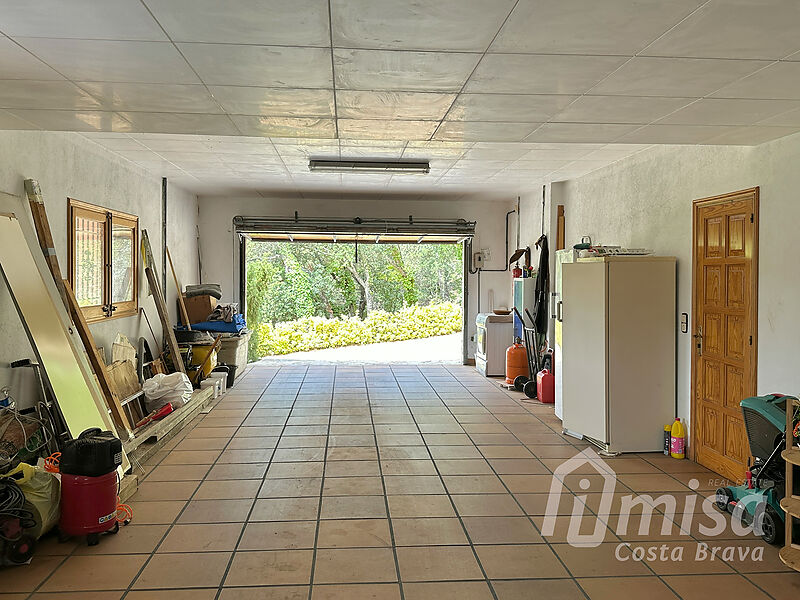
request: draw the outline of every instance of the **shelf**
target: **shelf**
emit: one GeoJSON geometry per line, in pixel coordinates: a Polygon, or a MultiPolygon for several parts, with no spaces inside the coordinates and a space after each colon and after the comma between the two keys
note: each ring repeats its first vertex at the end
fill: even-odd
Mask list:
{"type": "Polygon", "coordinates": [[[785,461],[794,465],[800,465],[800,447],[794,447],[789,450],[783,450],[781,454],[785,461]]]}
{"type": "Polygon", "coordinates": [[[780,504],[781,508],[788,514],[797,518],[800,518],[800,498],[796,497],[786,497],[780,500],[780,504]]]}
{"type": "Polygon", "coordinates": [[[795,570],[800,571],[800,547],[788,545],[780,549],[779,554],[781,561],[787,566],[795,570]]]}

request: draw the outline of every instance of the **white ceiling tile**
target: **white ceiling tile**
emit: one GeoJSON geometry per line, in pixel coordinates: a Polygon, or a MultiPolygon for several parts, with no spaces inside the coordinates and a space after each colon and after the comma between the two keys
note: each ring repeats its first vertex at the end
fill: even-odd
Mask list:
{"type": "Polygon", "coordinates": [[[330,50],[322,48],[302,48],[292,47],[185,43],[178,46],[204,82],[208,85],[221,85],[302,88],[330,88],[332,84],[330,50]]]}
{"type": "Polygon", "coordinates": [[[83,136],[112,151],[128,151],[147,150],[147,148],[137,141],[126,134],[113,134],[117,137],[100,137],[91,133],[87,133],[83,136]]]}
{"type": "Polygon", "coordinates": [[[142,136],[142,134],[131,134],[131,137],[148,148],[157,152],[211,152],[211,146],[202,137],[198,136],[193,140],[184,140],[148,138],[142,136]]]}
{"type": "Polygon", "coordinates": [[[60,38],[132,40],[152,40],[163,41],[167,39],[159,26],[141,3],[128,0],[37,0],[32,2],[3,1],[2,6],[2,16],[0,20],[0,28],[8,35],[14,37],[20,36],[60,38]]]}
{"type": "Polygon", "coordinates": [[[145,161],[159,161],[164,159],[165,157],[159,155],[141,146],[137,149],[119,149],[115,150],[115,153],[129,160],[136,162],[145,161]]]}
{"type": "Polygon", "coordinates": [[[591,94],[602,95],[692,97],[704,96],[720,88],[752,73],[768,64],[762,61],[676,58],[635,57],[591,90],[591,94]]]}
{"type": "Polygon", "coordinates": [[[334,120],[330,119],[283,117],[265,117],[233,115],[231,118],[244,135],[257,135],[282,137],[313,138],[327,137],[335,138],[334,120]]]}
{"type": "Polygon", "coordinates": [[[708,98],[699,100],[660,120],[658,124],[715,125],[751,125],[757,122],[800,107],[800,100],[721,99],[717,98],[708,98]]]}
{"type": "Polygon", "coordinates": [[[540,124],[533,123],[500,123],[445,121],[441,125],[434,136],[436,140],[451,141],[520,142],[540,124]]]}
{"type": "Polygon", "coordinates": [[[331,0],[332,25],[334,45],[338,47],[413,50],[485,51],[514,4],[514,0],[417,0],[413,2],[399,2],[395,0],[331,0]]]}
{"type": "Polygon", "coordinates": [[[0,80],[0,108],[60,109],[73,110],[93,110],[101,108],[100,103],[73,83],[65,81],[52,81],[0,80]]]}
{"type": "Polygon", "coordinates": [[[587,123],[614,123],[647,124],[672,112],[692,102],[693,98],[636,97],[632,96],[582,96],[563,111],[551,119],[556,122],[587,123]]]}
{"type": "Polygon", "coordinates": [[[800,126],[800,109],[794,109],[757,122],[757,125],[770,126],[780,126],[789,127],[800,126]]]}
{"type": "Polygon", "coordinates": [[[333,89],[296,89],[229,86],[212,86],[210,90],[214,97],[228,113],[235,114],[270,116],[313,117],[325,117],[332,118],[334,113],[333,89]]]}
{"type": "Polygon", "coordinates": [[[340,118],[365,119],[435,120],[441,120],[456,98],[456,94],[436,93],[399,92],[384,91],[380,92],[345,90],[338,90],[336,95],[337,113],[340,118]]]}
{"type": "Polygon", "coordinates": [[[746,77],[724,87],[712,94],[713,97],[734,98],[777,99],[800,99],[800,62],[781,62],[772,64],[746,77]]]}
{"type": "Polygon", "coordinates": [[[539,128],[526,138],[525,141],[535,142],[580,143],[591,143],[596,142],[600,143],[613,142],[623,135],[636,129],[639,125],[617,124],[558,123],[546,123],[539,128]]]}
{"type": "Polygon", "coordinates": [[[64,80],[63,76],[14,42],[6,37],[0,36],[0,79],[60,80],[64,80]]]}
{"type": "Polygon", "coordinates": [[[70,79],[77,81],[102,81],[156,83],[198,83],[198,79],[184,59],[170,42],[148,42],[80,40],[32,38],[16,38],[20,43],[34,54],[70,79]]]}
{"type": "Polygon", "coordinates": [[[157,112],[197,113],[216,114],[224,113],[203,85],[122,83],[116,82],[86,82],[78,84],[100,101],[105,110],[157,112]]]}
{"type": "Polygon", "coordinates": [[[800,122],[798,125],[793,127],[772,127],[756,125],[756,126],[743,127],[734,131],[715,137],[709,139],[706,143],[713,144],[740,145],[757,145],[800,132],[800,122]]]}
{"type": "Polygon", "coordinates": [[[603,160],[616,161],[642,151],[650,146],[646,144],[610,144],[593,151],[578,160],[603,160]]]}
{"type": "Polygon", "coordinates": [[[361,147],[354,146],[350,147],[341,147],[340,155],[345,160],[349,157],[362,159],[365,158],[383,158],[398,159],[402,157],[403,148],[394,147],[390,148],[372,147],[374,146],[361,147]]]}
{"type": "Polygon", "coordinates": [[[521,161],[562,160],[575,160],[585,156],[603,146],[601,145],[595,147],[578,144],[551,144],[546,148],[538,148],[530,151],[521,158],[521,161]]]}
{"type": "Polygon", "coordinates": [[[335,49],[334,54],[337,89],[427,91],[459,91],[479,60],[480,55],[464,53],[445,53],[335,49]]]}
{"type": "Polygon", "coordinates": [[[794,0],[711,0],[646,50],[646,55],[718,58],[740,58],[779,59],[800,49],[798,34],[800,30],[800,4],[794,0]]]}
{"type": "Polygon", "coordinates": [[[639,51],[690,13],[700,4],[701,0],[560,0],[556,2],[539,1],[519,3],[503,27],[491,48],[492,52],[520,52],[562,54],[609,54],[632,55],[639,51]]]}
{"type": "Polygon", "coordinates": [[[351,146],[360,147],[378,147],[395,148],[402,150],[409,142],[401,140],[386,140],[364,139],[343,139],[338,142],[341,149],[351,146]]]}
{"type": "Polygon", "coordinates": [[[550,171],[557,169],[569,164],[570,160],[541,159],[539,160],[520,160],[513,162],[509,168],[512,168],[517,171],[542,171],[540,170],[550,171]]]}
{"type": "Polygon", "coordinates": [[[227,115],[209,114],[167,113],[143,112],[119,112],[123,117],[131,123],[131,131],[142,132],[154,132],[181,133],[203,135],[234,135],[238,132],[227,115]]]}
{"type": "Polygon", "coordinates": [[[290,3],[283,0],[199,0],[145,0],[152,12],[173,40],[177,42],[201,42],[270,45],[305,46],[330,46],[330,35],[328,25],[328,4],[326,0],[294,0],[290,3]]]}
{"type": "Polygon", "coordinates": [[[125,132],[130,130],[130,124],[116,113],[96,111],[37,110],[13,109],[9,113],[33,124],[43,130],[50,131],[120,131],[125,132]]]}
{"type": "Polygon", "coordinates": [[[609,56],[530,55],[490,54],[484,57],[467,84],[465,91],[483,93],[558,94],[582,94],[624,63],[625,58],[609,56]]]}
{"type": "Polygon", "coordinates": [[[0,110],[0,130],[19,130],[38,129],[38,127],[31,122],[10,113],[4,110],[0,110]]]}
{"type": "Polygon", "coordinates": [[[578,96],[564,95],[485,94],[460,94],[447,116],[447,120],[517,122],[544,122],[574,101],[578,96]]]}
{"type": "Polygon", "coordinates": [[[645,126],[619,139],[621,143],[666,144],[703,144],[708,142],[711,138],[736,131],[738,127],[715,125],[662,125],[654,124],[645,126]]]}
{"type": "Polygon", "coordinates": [[[428,140],[436,129],[438,121],[408,121],[374,120],[338,119],[339,137],[344,138],[365,139],[428,140]]]}
{"type": "Polygon", "coordinates": [[[496,143],[476,143],[472,148],[467,150],[464,155],[463,159],[482,160],[488,160],[497,159],[507,161],[517,160],[529,152],[531,148],[529,145],[517,143],[510,144],[496,143]]]}

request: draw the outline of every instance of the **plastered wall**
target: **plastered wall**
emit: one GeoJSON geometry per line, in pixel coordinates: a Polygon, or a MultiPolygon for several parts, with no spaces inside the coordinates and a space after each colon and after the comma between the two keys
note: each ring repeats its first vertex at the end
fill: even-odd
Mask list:
{"type": "MultiPolygon", "coordinates": [[[[678,259],[678,313],[691,313],[692,200],[760,186],[760,240],[758,322],[758,394],[780,392],[797,394],[800,390],[800,371],[796,367],[800,336],[800,271],[793,246],[800,223],[800,168],[800,134],[755,147],[711,146],[669,146],[655,147],[577,179],[548,186],[551,198],[548,216],[554,239],[556,206],[563,203],[566,213],[566,240],[568,248],[586,234],[596,243],[651,248],[659,255],[675,255],[678,259]]],[[[678,412],[681,419],[690,419],[692,338],[690,334],[678,334],[678,412]]],[[[532,238],[539,230],[539,221],[532,216],[533,198],[522,198],[528,205],[523,210],[523,229],[532,238]]]]}
{"type": "MultiPolygon", "coordinates": [[[[297,209],[301,217],[330,217],[405,218],[412,214],[415,218],[448,219],[461,218],[477,221],[473,250],[490,249],[490,258],[485,265],[487,269],[502,269],[505,265],[505,217],[507,212],[515,209],[517,199],[511,197],[506,201],[456,200],[344,200],[301,200],[275,197],[269,198],[238,198],[200,197],[200,248],[203,271],[203,282],[221,283],[227,301],[238,301],[238,241],[233,231],[232,219],[236,216],[292,216],[297,209]]],[[[481,311],[488,311],[491,297],[495,306],[509,306],[511,299],[510,289],[511,273],[484,272],[481,276],[481,311]]],[[[477,276],[470,277],[469,322],[468,336],[472,337],[477,309],[477,276]]],[[[516,222],[513,214],[510,218],[510,249],[514,250],[516,237],[516,222]]],[[[468,356],[473,356],[473,344],[470,340],[468,356]]]]}
{"type": "MultiPolygon", "coordinates": [[[[10,195],[0,195],[0,212],[11,212],[30,224],[28,203],[24,195],[23,182],[27,177],[38,180],[42,188],[56,250],[63,273],[67,273],[67,197],[138,215],[141,230],[147,228],[161,273],[161,179],[75,133],[0,131],[0,191],[10,195]]],[[[4,281],[0,281],[0,380],[0,387],[8,386],[13,396],[24,405],[37,396],[30,369],[11,371],[8,365],[12,360],[35,358],[4,281]]],[[[168,242],[176,269],[183,284],[198,282],[197,215],[197,197],[171,185],[168,197],[168,242]]],[[[136,316],[109,320],[90,326],[97,344],[104,347],[108,360],[114,336],[120,331],[134,341],[144,335],[153,348],[154,341],[143,318],[136,316]]],[[[147,313],[157,336],[161,337],[161,329],[152,299],[148,297],[144,274],[140,264],[140,305],[147,313]]],[[[167,288],[173,322],[177,317],[175,286],[170,276],[167,288]]]]}

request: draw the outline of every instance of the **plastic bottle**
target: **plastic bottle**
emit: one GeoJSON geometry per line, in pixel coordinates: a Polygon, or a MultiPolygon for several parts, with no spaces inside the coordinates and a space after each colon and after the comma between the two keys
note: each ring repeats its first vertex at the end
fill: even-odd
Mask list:
{"type": "Polygon", "coordinates": [[[668,456],[670,455],[671,441],[671,435],[672,425],[668,424],[664,426],[664,441],[663,454],[668,456]]]}
{"type": "Polygon", "coordinates": [[[671,428],[671,432],[670,455],[676,459],[685,459],[685,429],[679,418],[676,418],[671,428]]]}

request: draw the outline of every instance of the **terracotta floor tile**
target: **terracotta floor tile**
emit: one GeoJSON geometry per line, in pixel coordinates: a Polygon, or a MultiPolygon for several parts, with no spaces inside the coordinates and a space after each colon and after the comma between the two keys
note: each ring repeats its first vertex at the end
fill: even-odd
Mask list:
{"type": "Polygon", "coordinates": [[[312,550],[282,550],[274,551],[236,552],[224,582],[224,586],[244,586],[308,584],[310,582],[313,554],[312,550]]]}
{"type": "Polygon", "coordinates": [[[190,588],[217,587],[221,582],[231,556],[230,552],[199,553],[156,554],[152,557],[133,585],[133,589],[190,588]]]}
{"type": "Polygon", "coordinates": [[[385,475],[384,480],[387,494],[399,495],[402,494],[443,494],[445,490],[441,480],[438,476],[394,475],[385,475]]]}
{"type": "Polygon", "coordinates": [[[124,598],[135,600],[213,600],[215,599],[218,588],[209,588],[207,589],[193,589],[189,590],[173,589],[146,591],[130,591],[124,598]]]}
{"type": "MultiPolygon", "coordinates": [[[[41,587],[41,591],[49,592],[60,591],[78,591],[126,589],[133,580],[148,557],[144,555],[124,555],[108,556],[99,555],[95,556],[73,556],[68,558],[41,587]]],[[[8,591],[13,591],[13,586],[8,591]]]]}
{"type": "Polygon", "coordinates": [[[646,492],[676,492],[689,493],[689,488],[678,480],[666,474],[660,473],[646,473],[644,474],[634,473],[628,474],[618,474],[618,481],[625,485],[632,490],[639,493],[646,492]]]}
{"type": "Polygon", "coordinates": [[[526,545],[476,546],[476,551],[487,576],[492,579],[524,579],[569,577],[567,572],[551,549],[542,543],[534,545],[526,545]]]}
{"type": "Polygon", "coordinates": [[[397,546],[457,545],[469,543],[458,518],[411,518],[409,519],[393,519],[392,524],[394,532],[395,542],[397,546]]]}
{"type": "Polygon", "coordinates": [[[284,463],[273,463],[268,467],[266,478],[292,478],[321,477],[324,472],[324,462],[286,462],[284,463]]]}
{"type": "Polygon", "coordinates": [[[371,476],[380,476],[380,470],[378,460],[369,460],[367,461],[332,461],[327,464],[325,471],[325,477],[348,477],[371,476]]]}
{"type": "Polygon", "coordinates": [[[395,459],[400,460],[430,460],[430,455],[427,448],[423,445],[417,446],[385,446],[380,448],[380,456],[381,460],[395,459]]]}
{"type": "Polygon", "coordinates": [[[279,587],[254,587],[224,588],[220,595],[219,600],[308,600],[309,586],[281,586],[279,587]]]}
{"type": "Polygon", "coordinates": [[[495,474],[490,475],[446,475],[442,477],[448,492],[451,494],[491,494],[508,493],[501,481],[495,474]]]}
{"type": "Polygon", "coordinates": [[[180,465],[184,466],[195,465],[210,465],[220,456],[221,450],[179,450],[175,449],[168,453],[160,465],[180,465]]]}
{"type": "Polygon", "coordinates": [[[233,551],[236,545],[243,528],[243,523],[230,523],[208,524],[200,524],[174,525],[158,549],[159,553],[169,552],[171,553],[192,552],[233,551]]]}
{"type": "Polygon", "coordinates": [[[297,497],[317,497],[321,494],[322,478],[297,478],[295,479],[265,479],[261,485],[258,494],[258,498],[297,497]]]}
{"type": "Polygon", "coordinates": [[[579,584],[591,600],[616,600],[620,597],[622,588],[626,597],[637,598],[646,598],[650,600],[677,600],[677,596],[657,577],[650,576],[646,577],[627,577],[623,579],[612,577],[591,578],[577,579],[579,584]]]}
{"type": "Polygon", "coordinates": [[[294,448],[292,449],[276,449],[272,457],[272,463],[283,462],[317,462],[325,460],[325,448],[294,448]]]}
{"type": "Polygon", "coordinates": [[[325,519],[345,519],[354,518],[358,519],[379,518],[383,518],[387,517],[385,499],[381,496],[329,496],[323,498],[320,518],[325,519]]]}
{"type": "Polygon", "coordinates": [[[314,583],[347,583],[370,582],[388,582],[397,581],[397,576],[393,552],[388,548],[372,548],[368,549],[321,549],[317,551],[314,572],[314,583]]]}
{"type": "Polygon", "coordinates": [[[482,459],[483,456],[477,447],[471,445],[467,446],[461,445],[455,446],[432,446],[429,448],[431,456],[435,459],[447,460],[460,459],[482,459]]]}
{"type": "Polygon", "coordinates": [[[130,501],[128,504],[132,507],[137,524],[168,524],[173,522],[186,504],[186,501],[150,501],[138,502],[130,501]]]}
{"type": "Polygon", "coordinates": [[[228,439],[224,438],[186,438],[175,446],[173,451],[177,451],[192,450],[196,451],[221,450],[225,448],[229,443],[228,439]]]}
{"type": "MultiPolygon", "coordinates": [[[[486,581],[465,581],[463,582],[405,583],[404,588],[404,595],[406,600],[494,600],[486,581]]],[[[519,596],[520,600],[525,596],[519,596]]]]}
{"type": "Polygon", "coordinates": [[[293,549],[313,549],[316,531],[316,523],[312,521],[294,521],[288,522],[272,521],[270,522],[255,522],[247,523],[238,547],[239,550],[270,550],[293,549]]]}
{"type": "Polygon", "coordinates": [[[455,512],[447,495],[389,495],[387,498],[389,507],[389,511],[392,518],[415,517],[448,517],[455,516],[455,512]]]}
{"type": "Polygon", "coordinates": [[[190,501],[179,518],[177,523],[211,523],[234,522],[242,522],[246,520],[253,501],[249,499],[236,499],[234,500],[194,500],[190,501]]]}
{"type": "Polygon", "coordinates": [[[228,449],[223,451],[218,460],[218,464],[244,463],[248,464],[259,463],[265,463],[269,462],[273,453],[273,448],[252,448],[250,449],[228,449]]]}
{"type": "Polygon", "coordinates": [[[229,480],[252,479],[262,480],[267,469],[267,463],[254,463],[252,464],[218,464],[213,466],[206,477],[206,480],[229,480]]]}
{"type": "Polygon", "coordinates": [[[552,547],[562,560],[574,577],[597,577],[623,575],[648,575],[652,574],[644,562],[634,560],[630,555],[630,550],[626,548],[620,548],[619,553],[623,558],[627,556],[628,560],[617,559],[618,543],[611,542],[602,544],[594,548],[588,547],[574,547],[568,544],[554,544],[552,547]]]}
{"type": "Polygon", "coordinates": [[[313,589],[311,600],[401,600],[399,584],[387,583],[384,584],[329,585],[315,585],[313,589]]]}
{"type": "MultiPolygon", "coordinates": [[[[697,556],[698,543],[682,541],[680,542],[647,542],[636,545],[646,549],[653,546],[659,549],[656,560],[647,560],[648,565],[657,575],[698,574],[725,574],[733,572],[733,568],[718,557],[711,561],[711,551],[704,560],[696,560],[697,556]],[[671,553],[676,552],[676,548],[683,548],[682,560],[674,560],[671,553]],[[662,560],[660,549],[665,546],[666,560],[662,560]]],[[[723,541],[720,545],[729,545],[723,541]]]]}
{"type": "Polygon", "coordinates": [[[757,588],[743,576],[735,574],[726,574],[722,575],[705,575],[671,576],[663,578],[664,582],[669,586],[684,600],[706,600],[710,598],[746,598],[754,600],[766,600],[769,596],[757,588]]]}
{"type": "Polygon", "coordinates": [[[381,477],[364,476],[348,477],[328,477],[326,473],[322,492],[324,496],[345,496],[368,495],[383,495],[383,483],[381,477]]]}
{"type": "Polygon", "coordinates": [[[473,544],[523,544],[540,543],[544,541],[526,516],[481,516],[479,517],[464,517],[463,521],[471,540],[473,544]]]}
{"type": "Polygon", "coordinates": [[[548,474],[549,472],[545,466],[538,460],[534,458],[500,458],[496,459],[489,459],[489,463],[494,471],[498,474],[502,475],[509,474],[548,474]]]}
{"type": "Polygon", "coordinates": [[[406,547],[397,549],[397,559],[399,564],[401,577],[404,582],[447,581],[474,580],[480,580],[484,577],[470,547],[466,546],[439,546],[437,547],[406,547]]]}
{"type": "Polygon", "coordinates": [[[78,555],[113,554],[148,554],[154,551],[156,547],[168,529],[168,525],[149,525],[132,523],[127,526],[121,525],[117,534],[106,534],[101,536],[97,546],[88,546],[83,539],[79,539],[75,552],[78,555]]]}
{"type": "MultiPolygon", "coordinates": [[[[31,600],[119,600],[125,592],[120,591],[100,592],[90,592],[82,591],[80,592],[54,593],[36,593],[31,596],[31,600]]],[[[18,596],[14,594],[8,595],[0,594],[0,599],[5,600],[25,600],[28,595],[22,594],[18,596]]]]}
{"type": "Polygon", "coordinates": [[[139,484],[137,491],[131,499],[131,502],[154,501],[163,501],[188,500],[199,486],[200,481],[155,482],[147,480],[139,484]]]}
{"type": "Polygon", "coordinates": [[[227,446],[227,450],[263,449],[273,448],[277,445],[278,437],[268,436],[260,436],[258,437],[233,438],[227,446]]]}
{"type": "Polygon", "coordinates": [[[319,527],[317,548],[353,548],[376,547],[391,547],[392,541],[388,519],[347,519],[345,520],[324,520],[320,522],[319,527]]]}
{"type": "Polygon", "coordinates": [[[304,520],[316,520],[318,515],[319,497],[304,497],[302,498],[263,498],[256,500],[249,521],[281,521],[304,520]]]}
{"type": "Polygon", "coordinates": [[[450,475],[491,475],[493,472],[488,462],[483,459],[436,459],[435,462],[440,472],[443,476],[450,475]]]}
{"type": "Polygon", "coordinates": [[[327,451],[327,461],[354,460],[377,460],[378,456],[376,447],[372,446],[370,447],[329,447],[327,451]]]}
{"type": "Polygon", "coordinates": [[[789,573],[749,574],[745,577],[776,599],[774,600],[796,600],[800,595],[800,573],[794,572],[789,573]]]}
{"type": "Polygon", "coordinates": [[[458,512],[462,517],[475,516],[515,516],[524,514],[512,495],[508,494],[469,494],[465,495],[453,495],[452,498],[458,512]]]}
{"type": "Polygon", "coordinates": [[[26,565],[15,567],[3,567],[0,571],[0,588],[5,592],[11,593],[18,592],[31,592],[60,565],[65,558],[61,556],[36,556],[30,565],[26,565]]]}
{"type": "Polygon", "coordinates": [[[204,481],[199,487],[193,499],[198,500],[214,500],[237,499],[252,499],[257,493],[262,483],[257,480],[239,480],[234,482],[226,481],[204,481]]]}
{"type": "MultiPolygon", "coordinates": [[[[505,581],[491,581],[498,600],[519,600],[530,597],[538,597],[550,600],[585,600],[585,596],[573,579],[556,579],[554,580],[527,580],[505,581]]],[[[615,600],[620,597],[619,590],[615,600]]]]}
{"type": "Polygon", "coordinates": [[[381,461],[381,468],[384,475],[437,475],[436,467],[433,461],[429,460],[404,460],[391,459],[381,461]]]}

